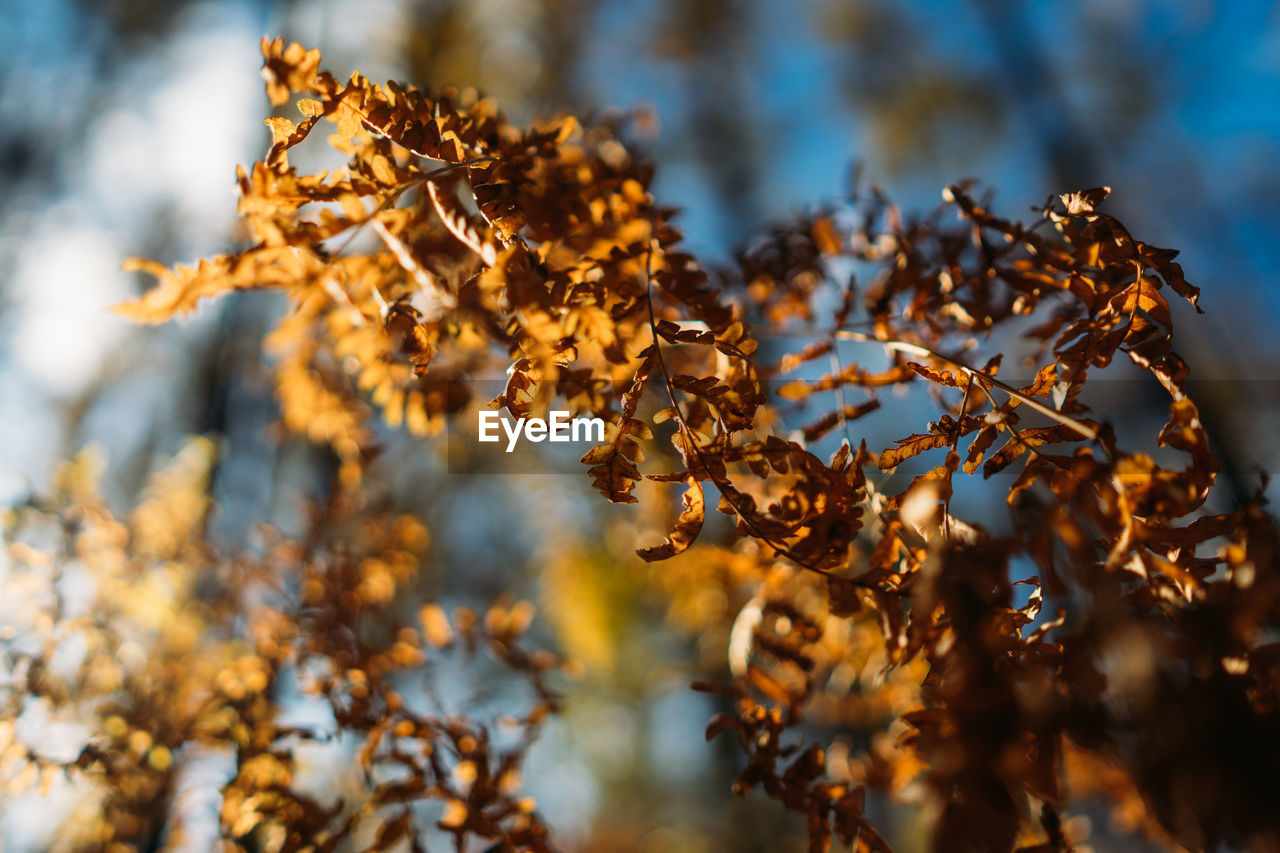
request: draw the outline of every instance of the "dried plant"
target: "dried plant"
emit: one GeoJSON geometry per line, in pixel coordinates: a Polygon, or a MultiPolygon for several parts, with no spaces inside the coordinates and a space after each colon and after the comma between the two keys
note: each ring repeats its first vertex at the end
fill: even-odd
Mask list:
{"type": "MultiPolygon", "coordinates": [[[[253,245],[187,268],[137,263],[160,283],[120,312],[156,324],[232,290],[278,289],[291,307],[270,336],[283,423],[334,450],[344,495],[355,495],[378,448],[374,417],[424,436],[485,402],[521,417],[557,405],[610,422],[605,442],[582,457],[593,486],[612,503],[633,503],[645,477],[684,490],[667,540],[641,549],[676,621],[692,632],[725,631],[732,681],[698,685],[728,703],[707,732],[735,737],[746,756],[735,790],[758,788],[807,820],[811,851],[888,849],[865,811],[869,791],[919,805],[938,849],[1065,850],[1083,841],[1070,811],[1092,801],[1110,804],[1114,829],[1168,845],[1280,849],[1273,785],[1280,772],[1280,651],[1274,640],[1280,601],[1275,524],[1259,494],[1224,513],[1208,510],[1219,465],[1187,387],[1188,367],[1173,350],[1171,293],[1200,310],[1173,252],[1139,241],[1102,208],[1106,187],[1049,198],[1028,225],[997,217],[968,185],[948,187],[936,211],[911,219],[872,188],[782,225],[713,275],[680,249],[681,232],[648,191],[653,169],[628,151],[626,120],[559,120],[519,128],[476,92],[338,80],[320,69],[319,51],[263,40],[268,97],[278,107],[295,100],[302,119],[268,118],[274,141],[264,159],[239,172],[240,213],[253,245]],[[1168,393],[1168,419],[1145,452],[1125,448],[1153,437],[1117,434],[1114,414],[1091,409],[1087,388],[1119,356],[1168,393]],[[932,390],[939,414],[877,452],[852,439],[819,456],[817,448],[922,383],[932,390]],[[983,526],[952,513],[955,483],[979,474],[1009,509],[1004,524],[983,526]],[[347,163],[331,171],[300,175],[289,154],[321,126],[347,163]],[[737,528],[734,543],[698,544],[708,491],[737,528]],[[496,400],[471,400],[472,378],[497,368],[510,377],[496,400]],[[936,464],[892,489],[881,475],[928,455],[936,464]],[[1030,382],[999,379],[1004,350],[1030,382]],[[705,589],[721,592],[719,608],[693,604],[705,589]],[[786,420],[802,404],[811,421],[794,431],[786,420]]],[[[420,835],[412,801],[447,800],[441,828],[497,841],[499,850],[550,850],[543,826],[506,786],[522,750],[496,755],[483,727],[411,713],[395,696],[388,675],[417,665],[450,631],[437,610],[390,645],[365,644],[352,614],[386,604],[412,563],[399,539],[414,523],[360,517],[317,520],[340,550],[281,543],[259,559],[219,568],[217,601],[201,605],[183,626],[153,626],[145,668],[89,667],[103,740],[71,761],[30,767],[74,766],[108,781],[105,825],[123,843],[141,837],[172,762],[155,751],[206,737],[235,743],[238,773],[224,791],[223,836],[269,849],[330,848],[363,821],[382,821],[370,849],[420,835]],[[365,768],[395,763],[407,774],[371,786],[359,815],[328,811],[290,787],[288,742],[306,734],[278,728],[264,691],[285,664],[316,674],[310,688],[330,701],[338,729],[366,737],[365,768]],[[289,606],[245,594],[253,583],[280,590],[289,606]],[[233,620],[252,601],[247,630],[233,620]]],[[[50,565],[87,550],[135,581],[158,572],[175,598],[207,559],[199,540],[191,518],[115,522],[81,499],[39,517],[61,519],[64,541],[50,565]]],[[[555,662],[514,645],[519,609],[497,609],[485,620],[453,620],[470,645],[485,642],[535,686],[535,709],[518,722],[522,746],[554,703],[540,675],[555,662]]],[[[45,680],[49,649],[29,652],[20,688],[54,703],[86,701],[83,684],[45,680]]],[[[120,614],[107,609],[92,616],[98,650],[120,614]]]]}

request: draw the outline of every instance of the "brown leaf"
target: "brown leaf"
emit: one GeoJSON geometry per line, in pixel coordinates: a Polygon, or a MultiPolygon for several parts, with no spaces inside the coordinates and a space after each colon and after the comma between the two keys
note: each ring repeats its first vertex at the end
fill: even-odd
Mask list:
{"type": "Polygon", "coordinates": [[[1095,207],[1108,197],[1111,192],[1111,187],[1106,186],[1063,194],[1060,198],[1066,207],[1068,215],[1075,216],[1087,216],[1095,213],[1095,207]]]}
{"type": "Polygon", "coordinates": [[[662,545],[637,550],[638,556],[649,562],[664,560],[684,552],[698,536],[703,525],[705,514],[703,491],[700,483],[691,476],[687,480],[688,486],[682,501],[684,508],[675,525],[673,532],[667,537],[662,545]]]}
{"type": "Polygon", "coordinates": [[[945,447],[952,443],[948,436],[939,434],[915,434],[904,438],[895,440],[897,447],[887,449],[878,454],[875,465],[883,471],[889,471],[896,467],[904,461],[929,450],[945,447]]]}

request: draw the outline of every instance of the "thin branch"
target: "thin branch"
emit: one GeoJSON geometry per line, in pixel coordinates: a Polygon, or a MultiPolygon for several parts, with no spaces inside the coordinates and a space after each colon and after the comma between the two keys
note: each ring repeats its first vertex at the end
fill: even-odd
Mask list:
{"type": "Polygon", "coordinates": [[[920,345],[894,340],[884,340],[865,334],[844,330],[838,330],[833,334],[838,338],[880,344],[887,349],[942,361],[961,371],[981,384],[985,382],[1003,391],[1021,403],[1070,428],[1092,441],[1097,439],[1097,430],[1073,418],[1058,410],[1044,404],[990,375],[971,367],[957,360],[920,345]]]}
{"type": "MultiPolygon", "coordinates": [[[[414,259],[408,249],[380,220],[374,219],[373,228],[395,256],[402,268],[409,272],[420,287],[434,294],[439,302],[446,308],[454,308],[458,305],[455,295],[443,286],[414,259]]],[[[385,317],[387,305],[375,287],[373,291],[385,317]]]]}
{"type": "MultiPolygon", "coordinates": [[[[732,483],[718,478],[707,464],[692,429],[688,424],[678,402],[662,352],[661,340],[658,334],[652,287],[653,283],[651,263],[655,240],[651,238],[645,261],[645,288],[649,319],[656,359],[666,392],[674,413],[674,417],[692,452],[698,459],[711,482],[726,496],[739,493],[732,483]]],[[[776,543],[759,529],[754,520],[745,515],[731,499],[728,502],[736,515],[753,536],[803,569],[825,576],[831,574],[798,558],[787,546],[776,543]]],[[[855,584],[859,582],[855,579],[848,579],[855,584]]]]}

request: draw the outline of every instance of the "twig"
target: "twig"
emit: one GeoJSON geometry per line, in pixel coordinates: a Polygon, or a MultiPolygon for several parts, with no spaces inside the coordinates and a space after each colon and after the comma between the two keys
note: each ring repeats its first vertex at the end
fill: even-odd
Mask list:
{"type": "MultiPolygon", "coordinates": [[[[658,334],[652,287],[652,255],[656,240],[651,238],[645,261],[645,290],[656,361],[662,376],[664,387],[673,410],[675,419],[692,452],[696,456],[711,482],[726,496],[738,493],[731,483],[718,477],[707,464],[701,450],[677,400],[661,348],[661,340],[658,334]]],[[[741,511],[733,501],[728,501],[736,515],[753,536],[803,569],[825,576],[830,576],[829,572],[820,569],[800,559],[784,545],[776,543],[756,526],[755,522],[741,511]]],[[[848,579],[853,583],[860,583],[855,579],[848,579]]]]}
{"type": "Polygon", "coordinates": [[[880,339],[866,334],[845,330],[837,330],[834,334],[837,338],[880,344],[887,349],[942,361],[958,369],[980,383],[987,382],[1003,391],[1021,403],[1070,428],[1092,441],[1097,439],[1097,430],[1073,418],[1058,410],[1044,404],[988,374],[970,367],[962,362],[922,346],[901,341],[880,339]]]}
{"type": "MultiPolygon", "coordinates": [[[[375,231],[392,252],[403,269],[410,273],[419,286],[433,293],[445,308],[454,308],[458,304],[455,295],[445,288],[413,258],[407,247],[379,220],[375,218],[372,224],[375,231]]],[[[375,287],[373,291],[384,317],[388,309],[385,301],[375,287]]]]}

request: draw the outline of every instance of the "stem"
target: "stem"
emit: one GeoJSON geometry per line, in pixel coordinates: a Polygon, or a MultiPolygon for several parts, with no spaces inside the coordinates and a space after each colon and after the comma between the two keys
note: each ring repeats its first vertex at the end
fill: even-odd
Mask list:
{"type": "Polygon", "coordinates": [[[1042,414],[1074,430],[1091,441],[1097,439],[1097,430],[1059,411],[1040,402],[992,376],[970,367],[962,362],[922,346],[901,341],[880,339],[866,334],[845,330],[838,330],[833,334],[838,338],[881,344],[887,349],[942,361],[960,370],[981,384],[985,382],[1000,389],[1015,399],[1042,414]]]}
{"type": "MultiPolygon", "coordinates": [[[[718,478],[707,465],[700,448],[676,398],[662,351],[661,340],[658,334],[652,287],[652,257],[655,241],[651,238],[645,261],[645,290],[656,361],[679,428],[712,483],[726,496],[738,493],[729,481],[718,478]]],[[[733,501],[728,501],[736,515],[753,536],[803,569],[825,576],[831,574],[800,559],[784,545],[776,543],[758,529],[754,521],[740,510],[733,501]]],[[[859,582],[855,579],[848,579],[855,584],[859,582]]]]}

